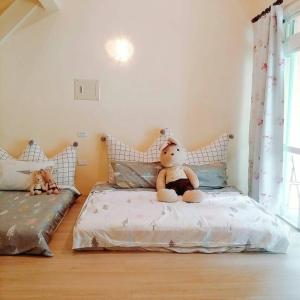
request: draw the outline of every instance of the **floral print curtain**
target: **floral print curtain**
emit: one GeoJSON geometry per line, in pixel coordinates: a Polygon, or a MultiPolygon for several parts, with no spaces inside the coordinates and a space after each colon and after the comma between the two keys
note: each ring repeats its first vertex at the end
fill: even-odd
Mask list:
{"type": "Polygon", "coordinates": [[[283,75],[284,71],[283,38],[283,11],[282,6],[278,5],[271,8],[271,12],[263,17],[254,24],[254,56],[253,75],[249,143],[250,147],[249,152],[249,192],[250,196],[258,201],[271,211],[276,212],[280,203],[282,184],[283,148],[284,103],[284,96],[283,85],[284,79],[283,75]]]}

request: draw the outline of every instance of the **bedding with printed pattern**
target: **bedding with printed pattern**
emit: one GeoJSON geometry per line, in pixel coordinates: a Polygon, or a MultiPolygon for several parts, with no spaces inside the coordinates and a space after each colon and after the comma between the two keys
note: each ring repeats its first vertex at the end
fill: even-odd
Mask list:
{"type": "Polygon", "coordinates": [[[274,215],[270,213],[254,200],[232,188],[208,191],[204,200],[200,203],[187,203],[180,201],[173,203],[157,202],[155,189],[143,189],[121,190],[108,186],[98,185],[90,194],[83,207],[75,225],[73,233],[73,249],[79,250],[126,249],[141,249],[153,251],[170,251],[182,253],[199,252],[209,253],[224,252],[259,251],[265,251],[275,253],[286,253],[289,243],[287,225],[274,215]]]}
{"type": "Polygon", "coordinates": [[[0,255],[9,255],[24,254],[50,256],[53,255],[48,245],[52,235],[58,226],[64,216],[77,197],[76,192],[70,189],[68,190],[61,190],[60,194],[45,195],[47,194],[30,196],[28,192],[20,191],[0,191],[0,255]]]}

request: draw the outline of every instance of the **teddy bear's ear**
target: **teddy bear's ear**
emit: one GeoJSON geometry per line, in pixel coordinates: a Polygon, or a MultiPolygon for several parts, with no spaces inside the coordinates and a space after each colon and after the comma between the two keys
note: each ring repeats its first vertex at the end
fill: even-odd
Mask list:
{"type": "Polygon", "coordinates": [[[170,145],[168,141],[167,141],[163,143],[160,148],[160,151],[162,151],[170,145]]]}
{"type": "Polygon", "coordinates": [[[166,148],[171,145],[179,145],[179,142],[175,139],[171,137],[164,143],[163,143],[160,149],[162,151],[166,148]]]}
{"type": "Polygon", "coordinates": [[[174,144],[175,145],[179,145],[179,142],[177,140],[172,137],[168,138],[168,143],[169,145],[174,144]]]}

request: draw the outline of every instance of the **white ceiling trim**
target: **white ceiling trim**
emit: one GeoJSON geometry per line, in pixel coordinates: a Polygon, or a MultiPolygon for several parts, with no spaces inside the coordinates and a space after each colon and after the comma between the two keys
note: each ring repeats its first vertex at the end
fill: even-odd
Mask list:
{"type": "Polygon", "coordinates": [[[5,41],[16,31],[21,27],[36,10],[38,6],[28,1],[16,0],[8,7],[0,17],[0,45],[5,41]]]}
{"type": "Polygon", "coordinates": [[[54,12],[59,10],[59,7],[56,1],[57,0],[39,0],[39,1],[41,5],[46,11],[50,13],[50,12],[54,12]]]}

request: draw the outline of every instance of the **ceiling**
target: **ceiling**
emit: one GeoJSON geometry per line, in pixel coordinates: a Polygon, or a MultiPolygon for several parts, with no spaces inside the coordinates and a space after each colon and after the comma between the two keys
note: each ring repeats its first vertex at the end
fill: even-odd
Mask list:
{"type": "Polygon", "coordinates": [[[1,0],[0,3],[0,15],[12,4],[15,0],[1,0]]]}
{"type": "MultiPolygon", "coordinates": [[[[249,16],[253,16],[257,14],[263,9],[268,6],[273,2],[276,0],[240,0],[240,1],[249,15],[249,16]]],[[[16,0],[0,0],[0,16],[12,3],[16,0]]]]}

